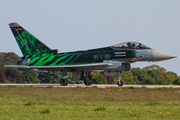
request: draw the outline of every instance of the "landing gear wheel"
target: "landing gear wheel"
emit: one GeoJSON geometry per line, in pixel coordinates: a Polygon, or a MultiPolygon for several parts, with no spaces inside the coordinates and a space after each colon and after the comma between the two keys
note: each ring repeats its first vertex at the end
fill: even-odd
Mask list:
{"type": "Polygon", "coordinates": [[[117,85],[118,83],[118,86],[123,86],[123,81],[118,81],[117,85]]]}
{"type": "Polygon", "coordinates": [[[90,86],[92,83],[92,81],[89,77],[85,77],[84,82],[85,85],[90,86]]]}
{"type": "Polygon", "coordinates": [[[70,81],[66,78],[61,78],[60,80],[60,84],[63,86],[67,86],[69,82],[70,81]]]}

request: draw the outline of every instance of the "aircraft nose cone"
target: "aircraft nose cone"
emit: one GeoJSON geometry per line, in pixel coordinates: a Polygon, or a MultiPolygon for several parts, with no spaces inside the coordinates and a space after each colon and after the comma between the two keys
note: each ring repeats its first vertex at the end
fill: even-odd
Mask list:
{"type": "Polygon", "coordinates": [[[160,61],[170,59],[178,57],[167,53],[155,50],[153,52],[153,61],[160,61]]]}

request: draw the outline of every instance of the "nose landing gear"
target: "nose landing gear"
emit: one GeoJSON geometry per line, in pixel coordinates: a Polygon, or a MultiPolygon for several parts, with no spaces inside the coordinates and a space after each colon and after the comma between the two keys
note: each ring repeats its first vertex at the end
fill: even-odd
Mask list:
{"type": "Polygon", "coordinates": [[[120,71],[119,73],[118,71],[119,81],[117,82],[118,86],[123,86],[123,81],[121,81],[121,75],[122,71],[120,71]]]}
{"type": "Polygon", "coordinates": [[[118,83],[118,86],[123,86],[123,81],[118,81],[117,85],[118,83]]]}

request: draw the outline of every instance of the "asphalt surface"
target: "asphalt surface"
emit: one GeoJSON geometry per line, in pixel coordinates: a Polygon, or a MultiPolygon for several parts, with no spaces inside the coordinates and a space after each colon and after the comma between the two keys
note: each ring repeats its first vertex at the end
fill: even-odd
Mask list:
{"type": "Polygon", "coordinates": [[[1,83],[0,86],[33,86],[37,87],[40,86],[44,87],[46,86],[61,87],[78,87],[76,86],[83,87],[90,87],[97,86],[99,88],[114,87],[140,87],[138,88],[145,86],[143,87],[150,88],[180,88],[180,85],[126,85],[120,86],[113,84],[115,85],[107,84],[92,84],[91,86],[87,86],[83,84],[69,84],[66,86],[62,86],[59,84],[7,84],[1,83]]]}

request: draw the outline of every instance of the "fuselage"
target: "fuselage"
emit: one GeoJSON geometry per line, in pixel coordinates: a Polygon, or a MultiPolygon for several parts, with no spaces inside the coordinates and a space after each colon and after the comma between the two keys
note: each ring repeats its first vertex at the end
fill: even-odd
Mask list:
{"type": "MultiPolygon", "coordinates": [[[[52,50],[41,53],[35,54],[28,56],[24,56],[23,59],[26,60],[28,66],[49,66],[68,65],[86,64],[97,63],[112,63],[112,65],[110,66],[99,66],[93,67],[95,66],[83,68],[82,69],[90,70],[120,70],[125,71],[130,69],[130,63],[141,61],[159,61],[173,58],[177,56],[175,56],[152,49],[144,45],[141,48],[136,46],[132,47],[119,47],[119,43],[118,46],[112,46],[101,48],[88,50],[71,52],[59,53],[58,54],[56,50],[52,50]],[[122,69],[122,68],[124,64],[125,69],[122,69]]],[[[82,68],[76,68],[76,70],[82,70],[80,69],[82,68]]],[[[136,44],[138,44],[137,41],[136,44]]],[[[55,70],[57,69],[52,69],[55,70]]]]}
{"type": "Polygon", "coordinates": [[[110,47],[106,47],[104,48],[96,49],[84,51],[70,52],[63,53],[59,53],[54,55],[44,54],[39,57],[37,57],[31,58],[30,62],[30,66],[47,66],[58,65],[75,64],[80,64],[95,63],[99,63],[104,61],[105,60],[123,60],[136,57],[136,50],[115,50],[110,47]]]}

